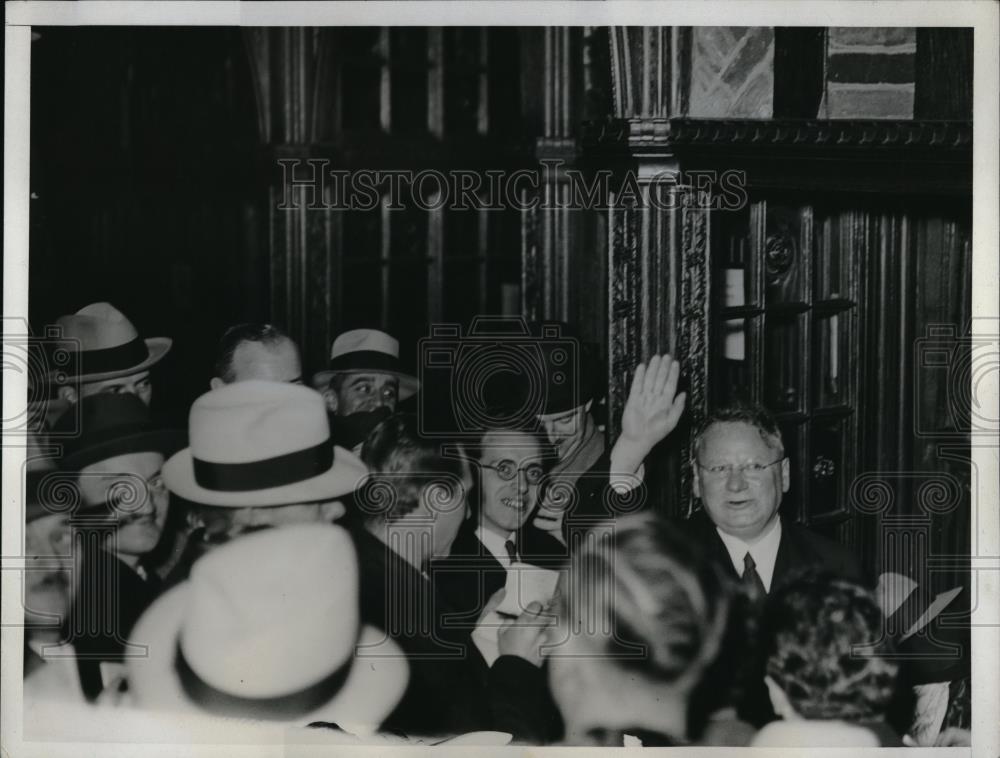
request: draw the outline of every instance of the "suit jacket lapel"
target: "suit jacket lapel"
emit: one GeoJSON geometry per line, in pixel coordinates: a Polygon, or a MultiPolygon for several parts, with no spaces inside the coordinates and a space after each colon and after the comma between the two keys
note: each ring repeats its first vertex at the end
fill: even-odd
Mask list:
{"type": "Polygon", "coordinates": [[[775,562],[774,572],[772,578],[771,586],[772,592],[779,583],[783,582],[797,569],[809,562],[809,556],[803,556],[801,548],[789,524],[782,519],[782,531],[775,562]]]}
{"type": "Polygon", "coordinates": [[[728,551],[714,524],[703,510],[698,510],[690,519],[696,527],[699,541],[708,547],[711,558],[719,563],[730,578],[739,581],[740,576],[733,564],[728,551]]]}

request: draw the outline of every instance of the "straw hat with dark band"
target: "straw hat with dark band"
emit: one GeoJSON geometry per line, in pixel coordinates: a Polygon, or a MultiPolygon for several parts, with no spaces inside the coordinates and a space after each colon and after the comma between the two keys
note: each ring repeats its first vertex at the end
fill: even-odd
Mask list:
{"type": "Polygon", "coordinates": [[[148,369],[162,359],[172,346],[172,340],[164,337],[142,339],[129,319],[109,303],[101,302],[86,306],[74,314],[60,317],[55,324],[62,331],[54,345],[60,349],[59,360],[52,360],[55,367],[49,374],[49,380],[55,383],[64,383],[73,378],[83,381],[101,381],[134,374],[148,369]]]}
{"type": "Polygon", "coordinates": [[[315,374],[312,381],[314,388],[325,389],[335,373],[358,373],[365,372],[389,374],[397,377],[399,381],[399,400],[404,400],[419,392],[419,380],[402,370],[399,358],[399,344],[397,340],[386,333],[375,329],[355,329],[339,335],[332,344],[329,368],[315,374]]]}
{"type": "Polygon", "coordinates": [[[350,452],[333,444],[324,400],[318,392],[303,386],[286,383],[251,380],[222,386],[203,395],[193,404],[189,419],[190,446],[174,455],[163,467],[164,481],[170,490],[185,499],[200,504],[235,508],[316,502],[333,499],[351,492],[364,482],[368,473],[363,463],[350,452]]]}
{"type": "Polygon", "coordinates": [[[373,732],[395,707],[406,688],[409,670],[403,652],[380,631],[361,625],[359,607],[359,570],[353,543],[347,532],[338,526],[312,523],[287,525],[249,534],[217,548],[195,563],[189,580],[160,597],[134,626],[130,642],[147,647],[150,656],[129,658],[130,691],[140,706],[149,709],[210,713],[220,716],[298,723],[333,722],[347,729],[373,732]]]}

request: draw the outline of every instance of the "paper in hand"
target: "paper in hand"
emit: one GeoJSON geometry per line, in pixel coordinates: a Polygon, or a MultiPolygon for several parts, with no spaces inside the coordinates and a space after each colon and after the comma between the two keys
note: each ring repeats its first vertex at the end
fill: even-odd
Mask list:
{"type": "Polygon", "coordinates": [[[544,605],[548,604],[554,595],[559,576],[557,571],[538,567],[516,561],[508,568],[504,599],[495,612],[512,616],[519,616],[533,601],[544,605]]]}

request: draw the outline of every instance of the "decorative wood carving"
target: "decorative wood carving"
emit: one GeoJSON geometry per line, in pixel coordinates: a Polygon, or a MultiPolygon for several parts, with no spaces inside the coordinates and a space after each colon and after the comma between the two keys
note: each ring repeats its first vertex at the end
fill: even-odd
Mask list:
{"type": "Polygon", "coordinates": [[[585,145],[599,144],[638,147],[653,144],[663,148],[685,145],[751,145],[859,147],[923,147],[968,149],[972,142],[972,126],[970,122],[958,121],[829,120],[807,119],[777,119],[759,120],[737,119],[705,119],[652,117],[648,118],[629,117],[603,121],[589,121],[582,126],[582,140],[585,145]]]}
{"type": "MultiPolygon", "coordinates": [[[[617,167],[619,181],[627,176],[630,184],[619,197],[638,190],[638,204],[611,203],[608,214],[608,376],[609,384],[608,427],[611,438],[619,433],[621,415],[634,368],[655,353],[669,352],[684,354],[692,341],[685,328],[695,328],[681,306],[681,272],[685,270],[683,251],[693,245],[696,232],[683,209],[692,191],[683,185],[667,189],[672,203],[650,203],[650,192],[666,189],[661,185],[653,190],[657,177],[678,172],[679,165],[665,140],[670,117],[682,107],[686,93],[681,86],[686,46],[684,29],[661,27],[617,28],[608,30],[615,120],[585,124],[582,139],[587,160],[596,165],[617,167]],[[603,136],[595,140],[594,129],[603,136]]],[[[665,452],[655,451],[650,469],[678,474],[677,459],[669,460],[665,452]]],[[[677,508],[679,489],[668,498],[665,487],[658,486],[651,490],[660,507],[677,508]]],[[[676,475],[671,487],[679,486],[676,475]]]]}
{"type": "MultiPolygon", "coordinates": [[[[710,285],[711,281],[708,210],[694,206],[683,213],[683,234],[681,244],[681,282],[679,303],[680,319],[677,355],[689,380],[687,407],[694,425],[702,419],[707,410],[709,393],[708,382],[709,363],[711,354],[708,342],[710,331],[710,285]]],[[[691,512],[691,470],[685,463],[690,457],[690,440],[686,440],[682,447],[679,470],[681,481],[679,496],[683,504],[681,510],[691,512]]]]}

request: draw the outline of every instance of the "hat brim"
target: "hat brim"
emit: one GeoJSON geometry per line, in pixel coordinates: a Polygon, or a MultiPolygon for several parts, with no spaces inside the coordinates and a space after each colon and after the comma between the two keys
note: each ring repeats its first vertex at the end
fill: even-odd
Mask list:
{"type": "MultiPolygon", "coordinates": [[[[404,652],[381,631],[369,626],[363,626],[354,653],[354,661],[342,686],[326,703],[316,710],[284,723],[306,724],[317,721],[336,723],[349,731],[374,732],[391,713],[404,694],[410,676],[404,652]]],[[[141,708],[179,713],[204,713],[186,694],[173,661],[181,629],[188,607],[189,583],[185,582],[162,595],[139,619],[130,636],[129,644],[146,648],[149,655],[128,657],[129,688],[141,708]]],[[[254,661],[247,660],[246,666],[254,666],[254,661]]]]}
{"type": "MultiPolygon", "coordinates": [[[[372,369],[373,373],[381,373],[393,375],[399,380],[399,390],[398,397],[399,401],[406,400],[419,392],[420,382],[416,377],[404,373],[372,369]]],[[[329,370],[320,371],[312,376],[312,387],[321,392],[327,388],[332,377],[336,373],[364,373],[363,368],[349,372],[337,372],[329,370]]]]}
{"type": "MultiPolygon", "coordinates": [[[[108,372],[74,375],[71,379],[82,382],[93,382],[107,380],[135,374],[150,368],[161,360],[172,347],[172,339],[164,336],[144,339],[149,354],[145,360],[134,366],[119,370],[108,372]]],[[[59,372],[54,371],[49,373],[48,380],[56,384],[59,372]]]]}
{"type": "Polygon", "coordinates": [[[349,494],[365,482],[368,476],[368,469],[356,455],[342,447],[334,446],[334,465],[321,475],[283,486],[257,490],[239,491],[223,491],[204,488],[195,479],[192,453],[190,448],[185,448],[169,459],[164,465],[162,471],[164,481],[171,492],[189,501],[199,504],[234,508],[275,506],[323,501],[349,494]]]}
{"type": "Polygon", "coordinates": [[[157,452],[169,457],[187,444],[187,433],[179,430],[170,430],[154,429],[126,435],[109,440],[75,451],[59,460],[59,468],[68,471],[78,471],[89,465],[121,455],[145,452],[157,452]]]}

